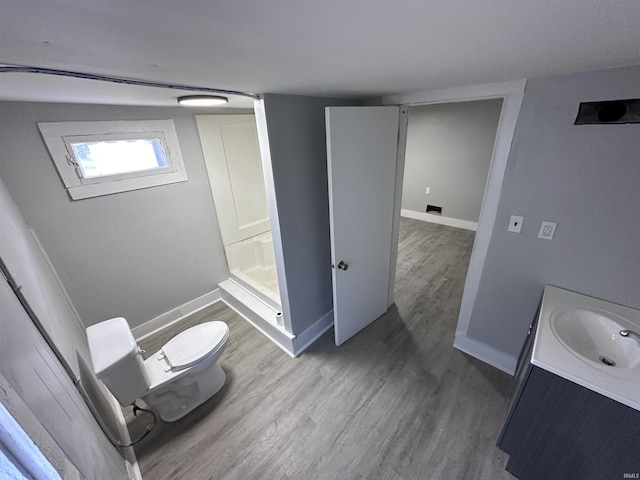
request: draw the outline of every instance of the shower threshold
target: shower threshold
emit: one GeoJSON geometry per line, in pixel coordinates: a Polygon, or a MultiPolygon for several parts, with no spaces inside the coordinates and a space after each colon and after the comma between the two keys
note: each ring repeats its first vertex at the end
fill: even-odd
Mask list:
{"type": "Polygon", "coordinates": [[[275,292],[255,279],[251,274],[246,273],[239,269],[235,269],[230,272],[230,278],[254,295],[266,303],[278,312],[282,311],[279,294],[275,292]]]}
{"type": "Polygon", "coordinates": [[[296,336],[288,332],[283,325],[279,325],[278,321],[282,314],[280,304],[276,302],[272,295],[265,294],[264,289],[255,289],[256,282],[240,272],[235,270],[230,273],[230,278],[219,284],[222,301],[238,313],[274,343],[292,357],[294,357],[294,341],[296,336]]]}

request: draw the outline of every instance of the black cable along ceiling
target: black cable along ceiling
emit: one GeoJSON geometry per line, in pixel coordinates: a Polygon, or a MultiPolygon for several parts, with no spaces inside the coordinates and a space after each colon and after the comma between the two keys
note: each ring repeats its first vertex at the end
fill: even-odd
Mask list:
{"type": "Polygon", "coordinates": [[[51,75],[92,80],[138,86],[202,92],[240,96],[257,99],[258,95],[252,93],[230,90],[213,88],[160,82],[134,79],[72,71],[30,66],[6,65],[0,65],[0,73],[29,73],[51,75]]]}

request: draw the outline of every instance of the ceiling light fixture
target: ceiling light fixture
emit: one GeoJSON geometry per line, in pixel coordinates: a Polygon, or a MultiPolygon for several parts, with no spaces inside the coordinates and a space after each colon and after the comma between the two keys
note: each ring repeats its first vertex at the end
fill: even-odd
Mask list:
{"type": "Polygon", "coordinates": [[[177,100],[180,105],[187,106],[201,107],[218,106],[228,103],[228,98],[222,96],[208,95],[191,95],[179,97],[177,100]]]}

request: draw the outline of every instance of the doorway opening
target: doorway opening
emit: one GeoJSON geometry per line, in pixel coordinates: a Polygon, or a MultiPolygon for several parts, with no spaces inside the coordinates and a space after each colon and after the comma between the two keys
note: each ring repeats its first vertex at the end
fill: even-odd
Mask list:
{"type": "MultiPolygon", "coordinates": [[[[391,96],[383,98],[382,103],[400,105],[406,108],[417,106],[462,102],[499,98],[503,102],[492,154],[492,159],[480,209],[480,214],[463,291],[454,343],[454,347],[510,374],[515,371],[515,361],[510,357],[467,336],[470,325],[490,242],[497,216],[502,187],[517,121],[525,90],[526,80],[518,80],[509,82],[452,88],[428,91],[411,94],[391,96]]],[[[404,174],[404,158],[399,158],[396,180],[396,187],[394,225],[394,237],[396,241],[391,251],[393,265],[397,252],[397,242],[401,209],[402,181],[404,174]]],[[[400,130],[400,138],[406,138],[406,126],[400,130]]],[[[390,289],[390,300],[393,301],[393,290],[390,289]]],[[[395,284],[392,277],[391,287],[395,284]]]]}
{"type": "MultiPolygon", "coordinates": [[[[457,272],[461,269],[460,262],[464,262],[466,272],[477,244],[476,234],[482,215],[483,204],[491,181],[490,174],[494,160],[498,134],[505,100],[502,96],[482,99],[470,99],[463,101],[446,101],[421,105],[408,105],[409,113],[406,131],[406,147],[404,157],[400,206],[401,241],[412,239],[414,250],[420,243],[424,252],[417,252],[414,258],[398,258],[397,276],[401,277],[407,269],[428,270],[425,265],[417,265],[426,257],[433,263],[431,272],[424,271],[422,277],[431,279],[430,282],[446,282],[447,262],[455,262],[457,272]],[[439,269],[444,272],[439,279],[433,277],[439,269]],[[434,212],[433,205],[439,208],[434,212]]],[[[436,284],[428,287],[438,289],[436,284]]]]}
{"type": "Polygon", "coordinates": [[[409,108],[401,207],[401,216],[476,231],[492,156],[503,100],[495,99],[413,106],[409,108]]]}

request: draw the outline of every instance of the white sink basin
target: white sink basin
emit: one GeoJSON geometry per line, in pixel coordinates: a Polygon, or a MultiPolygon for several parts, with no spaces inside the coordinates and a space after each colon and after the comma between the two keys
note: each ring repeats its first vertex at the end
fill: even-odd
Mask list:
{"type": "Polygon", "coordinates": [[[620,330],[630,330],[640,333],[640,310],[634,309],[551,286],[546,285],[538,319],[538,325],[531,358],[532,364],[640,411],[640,343],[635,338],[620,336],[620,330]]]}
{"type": "Polygon", "coordinates": [[[621,336],[619,332],[626,329],[634,329],[633,325],[623,319],[605,311],[581,307],[561,308],[553,312],[550,319],[552,331],[564,346],[582,359],[612,368],[632,368],[640,365],[640,343],[633,338],[621,336]]]}

